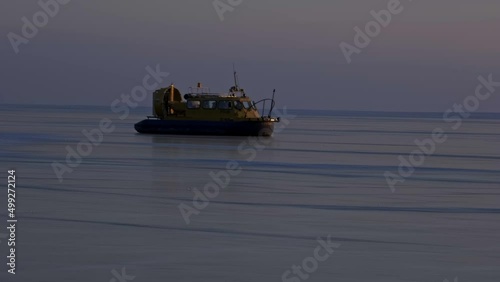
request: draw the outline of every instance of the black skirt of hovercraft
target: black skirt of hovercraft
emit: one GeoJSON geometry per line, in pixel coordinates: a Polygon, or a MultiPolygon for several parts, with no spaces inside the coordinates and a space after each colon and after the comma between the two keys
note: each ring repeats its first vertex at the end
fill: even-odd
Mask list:
{"type": "Polygon", "coordinates": [[[274,129],[274,123],[272,122],[259,120],[260,121],[201,121],[179,120],[169,120],[147,119],[135,124],[135,128],[137,132],[147,134],[166,134],[189,135],[215,135],[238,136],[271,136],[274,129]]]}

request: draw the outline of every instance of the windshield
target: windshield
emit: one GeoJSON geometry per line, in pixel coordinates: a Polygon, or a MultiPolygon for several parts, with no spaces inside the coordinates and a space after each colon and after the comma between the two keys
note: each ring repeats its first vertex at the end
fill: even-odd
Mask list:
{"type": "Polygon", "coordinates": [[[245,108],[248,109],[253,109],[253,102],[252,102],[247,101],[243,102],[245,108]]]}

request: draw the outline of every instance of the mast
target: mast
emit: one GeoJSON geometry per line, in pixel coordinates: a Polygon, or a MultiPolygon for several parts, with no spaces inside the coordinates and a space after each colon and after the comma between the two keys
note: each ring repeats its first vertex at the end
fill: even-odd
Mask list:
{"type": "Polygon", "coordinates": [[[235,68],[235,64],[233,62],[233,70],[234,80],[236,91],[239,91],[238,79],[237,72],[235,68]]]}

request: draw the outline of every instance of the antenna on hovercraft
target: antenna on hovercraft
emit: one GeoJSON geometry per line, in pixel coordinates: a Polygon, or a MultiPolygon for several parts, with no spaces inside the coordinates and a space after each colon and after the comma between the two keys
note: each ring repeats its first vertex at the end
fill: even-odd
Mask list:
{"type": "Polygon", "coordinates": [[[242,96],[242,97],[246,97],[246,95],[244,91],[244,89],[240,89],[239,87],[239,83],[238,76],[235,66],[234,62],[233,65],[233,70],[234,82],[234,86],[231,87],[230,90],[229,90],[232,96],[235,96],[235,93],[239,91],[242,96]]]}
{"type": "Polygon", "coordinates": [[[233,64],[233,73],[235,86],[235,90],[238,91],[239,91],[239,86],[237,73],[234,62],[233,64]]]}

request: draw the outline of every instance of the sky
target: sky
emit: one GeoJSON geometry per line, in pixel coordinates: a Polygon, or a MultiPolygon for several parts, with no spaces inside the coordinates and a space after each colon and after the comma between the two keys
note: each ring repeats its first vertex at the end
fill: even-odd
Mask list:
{"type": "MultiPolygon", "coordinates": [[[[38,1],[1,1],[0,34],[4,37],[0,42],[0,103],[45,104],[107,105],[142,82],[146,66],[160,65],[162,71],[171,73],[163,87],[173,83],[183,92],[200,81],[214,91],[227,91],[232,84],[232,64],[236,63],[241,85],[255,101],[270,96],[275,88],[278,106],[301,109],[380,111],[421,111],[442,112],[473,94],[478,84],[477,76],[492,74],[500,82],[500,0],[447,0],[433,1],[401,0],[402,12],[391,15],[391,21],[357,54],[353,54],[349,64],[339,46],[343,42],[354,46],[355,27],[363,28],[374,19],[371,11],[387,10],[390,0],[218,0],[233,7],[220,18],[211,0],[146,0],[72,1],[59,7],[59,11],[25,44],[21,44],[16,55],[8,36],[9,32],[22,35],[23,17],[33,21],[33,15],[41,10],[38,1]]],[[[500,88],[491,98],[481,103],[479,111],[500,112],[500,88]]],[[[140,105],[149,106],[151,102],[149,98],[140,105]]]]}

